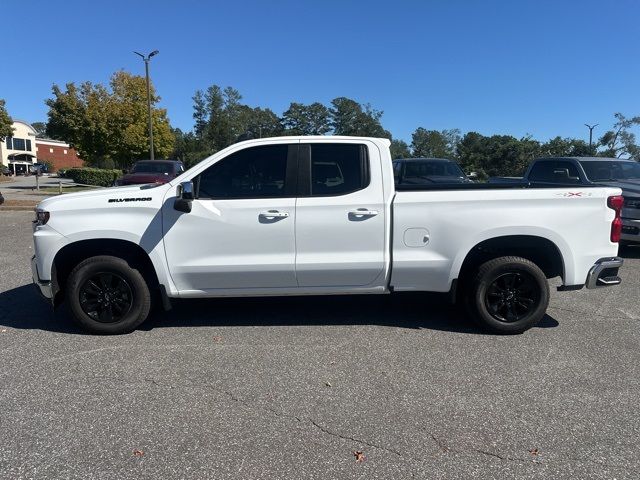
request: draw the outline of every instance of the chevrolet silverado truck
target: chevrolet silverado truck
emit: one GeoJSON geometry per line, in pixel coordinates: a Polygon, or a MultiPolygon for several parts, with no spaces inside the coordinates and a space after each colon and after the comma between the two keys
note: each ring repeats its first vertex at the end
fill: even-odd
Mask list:
{"type": "Polygon", "coordinates": [[[640,163],[634,160],[628,159],[597,157],[550,157],[535,159],[528,167],[524,177],[493,177],[489,179],[489,183],[526,183],[531,186],[556,184],[580,186],[605,186],[617,188],[621,188],[624,202],[621,214],[622,220],[622,231],[620,243],[640,243],[640,163]]]}
{"type": "Polygon", "coordinates": [[[622,260],[616,256],[621,230],[622,198],[620,188],[556,185],[544,188],[470,183],[395,185],[388,139],[324,136],[320,137],[286,137],[245,141],[231,146],[206,159],[168,183],[111,188],[68,194],[46,199],[37,206],[33,230],[35,253],[32,260],[33,279],[42,294],[56,306],[65,301],[74,319],[88,331],[100,334],[118,334],[132,331],[149,317],[153,303],[169,309],[173,298],[358,294],[386,294],[394,292],[447,292],[452,300],[460,301],[481,325],[495,333],[521,333],[541,321],[549,303],[549,278],[561,277],[560,291],[618,285],[622,260]]]}

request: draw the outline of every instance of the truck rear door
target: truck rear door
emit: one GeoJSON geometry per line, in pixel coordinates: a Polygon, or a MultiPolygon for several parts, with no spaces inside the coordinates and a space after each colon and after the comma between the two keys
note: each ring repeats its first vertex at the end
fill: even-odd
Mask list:
{"type": "Polygon", "coordinates": [[[300,145],[298,167],[298,197],[296,203],[295,235],[296,239],[296,275],[299,287],[338,287],[371,286],[377,282],[382,283],[385,261],[385,208],[378,148],[365,142],[355,142],[339,141],[328,143],[324,140],[312,141],[300,145]]]}

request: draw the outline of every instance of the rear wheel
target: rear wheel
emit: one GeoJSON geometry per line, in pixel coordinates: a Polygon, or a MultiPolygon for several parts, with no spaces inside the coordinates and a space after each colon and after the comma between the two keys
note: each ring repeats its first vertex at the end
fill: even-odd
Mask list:
{"type": "Polygon", "coordinates": [[[549,302],[549,287],[546,277],[539,267],[527,259],[509,256],[493,259],[481,265],[471,285],[470,295],[468,299],[470,308],[479,324],[485,328],[495,333],[512,334],[522,333],[540,322],[544,316],[549,302]]]}
{"type": "Polygon", "coordinates": [[[83,328],[91,333],[104,334],[119,334],[131,332],[148,317],[151,304],[151,298],[148,286],[142,274],[123,259],[111,256],[97,256],[86,259],[74,268],[69,277],[66,290],[67,302],[75,320],[83,328]]]}

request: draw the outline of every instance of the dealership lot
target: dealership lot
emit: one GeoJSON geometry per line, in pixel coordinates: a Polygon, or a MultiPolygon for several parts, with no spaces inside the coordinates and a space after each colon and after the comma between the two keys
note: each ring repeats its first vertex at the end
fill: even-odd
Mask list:
{"type": "Polygon", "coordinates": [[[439,296],[425,295],[274,299],[236,299],[178,302],[170,313],[161,313],[133,334],[116,337],[98,337],[81,334],[66,317],[64,309],[53,313],[30,285],[31,213],[0,211],[0,478],[385,478],[637,478],[640,467],[640,341],[640,248],[626,250],[620,288],[554,294],[548,315],[540,326],[516,337],[485,336],[439,296]],[[354,453],[362,451],[365,460],[357,463],[354,453]]]}

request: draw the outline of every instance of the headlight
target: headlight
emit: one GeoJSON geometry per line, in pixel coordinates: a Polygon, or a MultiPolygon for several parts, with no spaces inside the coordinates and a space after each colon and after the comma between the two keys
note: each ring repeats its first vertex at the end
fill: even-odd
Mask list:
{"type": "Polygon", "coordinates": [[[38,209],[35,212],[35,218],[34,222],[36,226],[38,226],[45,225],[48,221],[50,217],[50,212],[38,209]]]}

